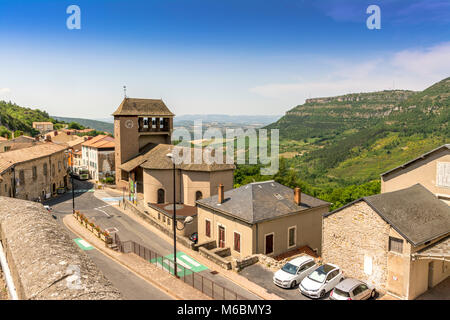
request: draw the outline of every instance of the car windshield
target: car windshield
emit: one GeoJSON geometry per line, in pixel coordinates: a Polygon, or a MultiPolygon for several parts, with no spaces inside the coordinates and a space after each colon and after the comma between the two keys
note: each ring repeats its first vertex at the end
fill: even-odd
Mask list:
{"type": "Polygon", "coordinates": [[[317,269],[308,276],[308,278],[314,281],[322,283],[325,279],[327,274],[326,271],[325,273],[322,267],[321,267],[317,269]]]}
{"type": "Polygon", "coordinates": [[[335,288],[334,291],[334,293],[340,296],[347,297],[349,297],[349,295],[350,297],[349,292],[344,291],[337,288],[335,288]]]}
{"type": "Polygon", "coordinates": [[[297,270],[297,266],[294,265],[289,263],[286,263],[282,268],[282,270],[288,273],[292,274],[296,274],[297,270]]]}

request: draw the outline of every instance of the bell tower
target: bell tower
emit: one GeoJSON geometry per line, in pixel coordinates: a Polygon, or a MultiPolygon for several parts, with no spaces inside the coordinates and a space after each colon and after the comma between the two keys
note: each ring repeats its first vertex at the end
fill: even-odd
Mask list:
{"type": "Polygon", "coordinates": [[[114,119],[115,155],[115,162],[116,182],[117,186],[126,184],[128,180],[128,173],[119,168],[122,164],[139,155],[141,151],[151,144],[171,144],[171,136],[173,129],[173,120],[174,114],[170,111],[162,100],[156,99],[138,99],[125,97],[117,110],[113,113],[114,119]]]}

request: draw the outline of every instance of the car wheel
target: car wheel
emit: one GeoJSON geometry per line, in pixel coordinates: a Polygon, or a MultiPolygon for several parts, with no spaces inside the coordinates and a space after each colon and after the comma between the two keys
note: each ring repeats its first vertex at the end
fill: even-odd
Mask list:
{"type": "Polygon", "coordinates": [[[291,283],[290,288],[291,286],[291,289],[295,288],[295,287],[297,284],[295,280],[294,279],[291,283]]]}
{"type": "Polygon", "coordinates": [[[342,282],[344,280],[343,276],[339,281],[340,282],[342,282]]]}
{"type": "Polygon", "coordinates": [[[324,291],[326,290],[322,290],[320,293],[320,298],[323,298],[324,297],[326,292],[324,291]]]}
{"type": "Polygon", "coordinates": [[[375,299],[376,295],[377,295],[376,290],[372,290],[371,293],[370,298],[375,299]]]}

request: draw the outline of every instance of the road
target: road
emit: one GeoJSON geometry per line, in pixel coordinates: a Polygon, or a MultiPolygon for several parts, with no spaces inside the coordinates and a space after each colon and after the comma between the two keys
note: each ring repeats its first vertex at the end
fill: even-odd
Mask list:
{"type": "MultiPolygon", "coordinates": [[[[93,188],[90,182],[75,180],[75,190],[83,190],[86,192],[75,192],[75,209],[79,210],[103,229],[115,228],[122,241],[132,240],[162,255],[168,255],[173,253],[173,245],[160,237],[155,233],[149,230],[111,205],[95,196],[93,192],[85,191],[93,188]]],[[[198,272],[203,276],[248,299],[261,299],[247,290],[239,286],[230,280],[219,274],[212,274],[210,269],[198,272]]],[[[44,204],[50,205],[53,209],[53,213],[60,219],[65,215],[72,213],[72,196],[70,192],[57,198],[51,199],[44,204]]],[[[101,190],[95,192],[101,195],[107,200],[114,200],[109,198],[114,198],[118,195],[101,190]]],[[[96,262],[99,267],[107,269],[105,261],[100,261],[98,258],[96,262]]],[[[127,282],[123,276],[124,280],[118,279],[120,281],[127,282]]]]}

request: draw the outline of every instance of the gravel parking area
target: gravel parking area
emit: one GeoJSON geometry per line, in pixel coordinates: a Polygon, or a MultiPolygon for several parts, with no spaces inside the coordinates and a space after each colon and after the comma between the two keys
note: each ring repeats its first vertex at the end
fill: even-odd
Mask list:
{"type": "MultiPolygon", "coordinates": [[[[244,277],[262,287],[265,288],[268,293],[274,294],[284,299],[289,300],[311,300],[311,299],[301,294],[298,289],[298,285],[292,289],[287,289],[281,288],[275,285],[272,280],[273,276],[273,272],[256,263],[256,264],[250,266],[243,269],[239,274],[244,277]]],[[[322,299],[328,299],[329,294],[328,294],[322,299]]]]}

